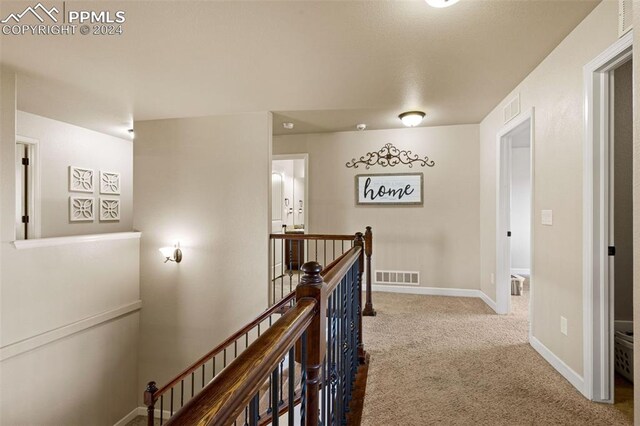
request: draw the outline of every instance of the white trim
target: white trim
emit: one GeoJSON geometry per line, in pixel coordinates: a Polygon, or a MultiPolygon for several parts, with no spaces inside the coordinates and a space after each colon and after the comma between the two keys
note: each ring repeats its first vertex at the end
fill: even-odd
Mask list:
{"type": "Polygon", "coordinates": [[[572,369],[535,337],[531,336],[530,339],[530,343],[533,348],[556,370],[570,383],[584,395],[587,396],[585,392],[584,380],[582,376],[581,376],[572,369]]]}
{"type": "Polygon", "coordinates": [[[609,241],[608,211],[607,207],[609,194],[608,182],[609,122],[609,101],[610,77],[609,72],[628,60],[632,55],[633,32],[631,31],[614,43],[584,67],[585,137],[583,147],[583,325],[584,393],[587,398],[602,402],[613,402],[613,376],[611,366],[613,330],[613,323],[610,318],[612,299],[608,279],[609,262],[606,247],[609,241]]]}
{"type": "MultiPolygon", "coordinates": [[[[147,417],[147,407],[143,406],[141,406],[137,408],[137,415],[140,416],[147,417]]],[[[168,420],[171,416],[171,412],[168,410],[163,410],[163,418],[164,420],[168,420]]],[[[155,409],[154,412],[154,418],[160,418],[160,409],[155,409]]]]}
{"type": "Polygon", "coordinates": [[[530,269],[524,268],[511,268],[510,270],[512,275],[530,275],[530,269]]]}
{"type": "Polygon", "coordinates": [[[496,303],[491,299],[485,293],[478,289],[441,288],[435,287],[397,286],[399,285],[383,285],[375,284],[371,286],[373,292],[384,292],[406,294],[439,296],[479,298],[483,300],[492,310],[496,311],[496,303]]]}
{"type": "Polygon", "coordinates": [[[142,301],[138,300],[101,313],[45,332],[5,346],[0,347],[0,362],[13,357],[69,336],[114,319],[131,313],[140,309],[142,305],[142,301]]]}
{"type": "MultiPolygon", "coordinates": [[[[503,139],[514,130],[529,121],[530,151],[530,181],[531,193],[530,252],[531,270],[533,270],[533,231],[535,218],[534,201],[533,197],[535,193],[534,186],[535,107],[526,111],[522,112],[519,116],[513,119],[498,132],[496,138],[496,262],[495,269],[496,301],[497,313],[502,314],[508,314],[511,310],[511,301],[510,278],[511,270],[510,263],[506,260],[510,258],[509,246],[506,233],[509,229],[508,216],[504,209],[508,209],[508,200],[501,196],[501,184],[510,184],[510,156],[507,151],[503,150],[503,139]],[[504,176],[509,181],[503,181],[504,176]]],[[[529,301],[529,329],[533,321],[533,291],[529,301]]],[[[533,290],[533,284],[529,287],[533,290]]]]}
{"type": "Polygon", "coordinates": [[[40,238],[41,234],[42,209],[41,208],[41,174],[40,149],[39,140],[32,138],[19,135],[16,135],[16,144],[21,143],[21,144],[30,145],[31,149],[33,162],[31,172],[31,190],[29,194],[30,199],[28,203],[30,208],[27,214],[29,216],[28,233],[28,238],[33,239],[40,238]]]}
{"type": "MultiPolygon", "coordinates": [[[[277,160],[296,160],[303,159],[305,166],[305,184],[304,209],[304,228],[307,233],[310,233],[309,226],[309,202],[310,198],[309,191],[309,153],[297,153],[295,154],[280,154],[272,155],[272,161],[277,160]]],[[[295,212],[295,206],[294,209],[295,212]]]]}
{"type": "MultiPolygon", "coordinates": [[[[130,412],[121,419],[114,424],[114,426],[124,426],[126,425],[140,415],[139,413],[140,407],[136,407],[130,412]]],[[[146,414],[146,410],[145,408],[145,412],[146,414]]]]}
{"type": "Polygon", "coordinates": [[[120,232],[118,233],[110,233],[72,236],[48,238],[28,240],[21,240],[13,241],[14,247],[19,250],[46,247],[60,246],[65,245],[91,242],[117,240],[136,239],[141,239],[141,232],[120,232]]]}

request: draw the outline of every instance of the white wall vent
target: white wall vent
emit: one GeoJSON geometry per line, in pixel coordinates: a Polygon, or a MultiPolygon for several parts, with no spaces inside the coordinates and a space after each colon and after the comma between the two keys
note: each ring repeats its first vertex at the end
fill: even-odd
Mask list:
{"type": "Polygon", "coordinates": [[[632,29],[632,6],[633,0],[619,0],[619,37],[621,37],[632,29]]]}
{"type": "Polygon", "coordinates": [[[510,101],[507,104],[504,108],[504,124],[506,124],[520,113],[520,95],[518,94],[510,101]]]}
{"type": "Polygon", "coordinates": [[[392,284],[415,285],[419,285],[420,282],[419,277],[419,272],[415,271],[389,271],[375,270],[375,282],[382,284],[392,284]]]}

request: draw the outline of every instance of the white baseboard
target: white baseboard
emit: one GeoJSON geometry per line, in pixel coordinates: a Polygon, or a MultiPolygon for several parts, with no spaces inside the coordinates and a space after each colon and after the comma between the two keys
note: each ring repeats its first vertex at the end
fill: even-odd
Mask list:
{"type": "MultiPolygon", "coordinates": [[[[124,417],[114,424],[114,426],[124,426],[134,419],[138,416],[140,415],[139,412],[140,407],[136,407],[124,417]]],[[[146,408],[145,410],[145,415],[146,413],[146,408]]]]}
{"type": "Polygon", "coordinates": [[[384,292],[408,294],[441,296],[456,297],[464,297],[479,298],[485,302],[495,313],[496,310],[496,303],[488,297],[485,293],[480,290],[476,289],[441,288],[433,287],[400,286],[395,285],[372,285],[372,292],[384,292]]]}
{"type": "Polygon", "coordinates": [[[585,393],[584,380],[582,376],[581,376],[573,370],[535,337],[530,335],[530,344],[547,362],[567,380],[578,390],[584,395],[587,396],[585,393]]]}
{"type": "Polygon", "coordinates": [[[529,276],[531,275],[530,270],[531,269],[525,268],[511,268],[510,272],[514,275],[525,275],[529,276]]]}

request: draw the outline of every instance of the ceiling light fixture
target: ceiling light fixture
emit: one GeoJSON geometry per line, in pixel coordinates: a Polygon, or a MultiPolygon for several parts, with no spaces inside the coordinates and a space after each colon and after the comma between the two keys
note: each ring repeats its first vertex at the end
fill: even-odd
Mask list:
{"type": "Polygon", "coordinates": [[[425,116],[425,113],[421,111],[409,111],[403,113],[398,116],[404,125],[408,127],[414,127],[420,124],[425,116]]]}
{"type": "Polygon", "coordinates": [[[366,129],[367,127],[367,125],[363,123],[361,123],[356,125],[356,129],[359,131],[362,131],[366,129]]]}
{"type": "Polygon", "coordinates": [[[284,129],[291,130],[294,128],[294,123],[290,122],[283,122],[282,125],[284,129]]]}
{"type": "Polygon", "coordinates": [[[438,8],[443,8],[451,6],[457,3],[460,0],[426,0],[427,4],[428,4],[433,7],[438,8]]]}

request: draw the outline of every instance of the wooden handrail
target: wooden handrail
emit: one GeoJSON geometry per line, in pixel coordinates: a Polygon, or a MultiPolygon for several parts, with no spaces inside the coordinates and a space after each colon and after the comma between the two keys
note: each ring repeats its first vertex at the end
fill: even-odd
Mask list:
{"type": "Polygon", "coordinates": [[[264,381],[294,344],[308,328],[317,312],[317,302],[313,299],[299,299],[297,304],[280,318],[253,343],[234,360],[197,395],[188,401],[165,425],[223,425],[234,421],[241,413],[261,387],[264,381]]]}
{"type": "Polygon", "coordinates": [[[276,304],[270,307],[249,323],[223,341],[184,370],[176,377],[153,394],[154,401],[177,384],[182,380],[202,366],[206,362],[215,356],[220,353],[243,335],[249,332],[259,324],[267,320],[269,316],[275,314],[287,304],[295,299],[295,291],[292,291],[276,304]]]}
{"type": "Polygon", "coordinates": [[[338,261],[323,277],[324,282],[327,286],[326,291],[327,295],[331,294],[335,288],[340,282],[348,270],[352,267],[354,263],[358,262],[362,248],[358,246],[355,246],[345,253],[346,256],[341,256],[338,261]]]}
{"type": "Polygon", "coordinates": [[[346,235],[324,234],[298,234],[293,233],[289,234],[270,234],[271,239],[301,240],[334,240],[353,241],[355,235],[346,235]]]}

